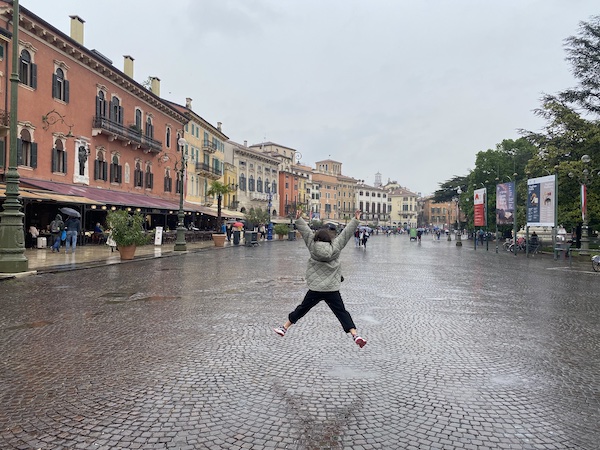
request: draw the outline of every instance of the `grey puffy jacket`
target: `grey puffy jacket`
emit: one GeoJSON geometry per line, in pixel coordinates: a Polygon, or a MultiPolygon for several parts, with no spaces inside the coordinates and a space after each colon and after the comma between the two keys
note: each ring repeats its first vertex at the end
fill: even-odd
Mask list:
{"type": "Polygon", "coordinates": [[[310,253],[310,257],[307,264],[306,278],[309,289],[315,291],[323,291],[327,292],[339,290],[342,276],[339,258],[341,251],[353,236],[355,231],[359,224],[358,220],[353,218],[344,229],[331,243],[318,241],[314,242],[314,233],[302,218],[296,219],[296,224],[310,253]]]}

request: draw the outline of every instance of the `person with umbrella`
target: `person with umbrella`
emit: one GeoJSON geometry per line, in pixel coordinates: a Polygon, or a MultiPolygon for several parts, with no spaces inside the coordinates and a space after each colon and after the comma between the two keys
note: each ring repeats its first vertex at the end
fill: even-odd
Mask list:
{"type": "Polygon", "coordinates": [[[70,213],[77,213],[69,216],[65,223],[66,233],[67,234],[66,241],[66,253],[69,253],[69,249],[72,248],[71,252],[75,253],[77,242],[77,238],[81,230],[81,223],[78,216],[80,216],[78,212],[74,210],[70,213]]]}
{"type": "Polygon", "coordinates": [[[337,237],[332,238],[330,231],[324,227],[314,233],[301,217],[302,210],[298,210],[297,215],[296,225],[302,236],[310,254],[307,266],[306,279],[309,289],[300,305],[288,315],[288,319],[282,326],[274,328],[274,332],[283,337],[291,326],[303,317],[323,299],[335,315],[346,333],[350,333],[355,343],[361,348],[365,346],[368,341],[358,335],[355,325],[350,314],[346,309],[339,291],[341,284],[343,280],[339,258],[341,252],[353,235],[358,225],[361,212],[356,210],[355,216],[337,237]]]}

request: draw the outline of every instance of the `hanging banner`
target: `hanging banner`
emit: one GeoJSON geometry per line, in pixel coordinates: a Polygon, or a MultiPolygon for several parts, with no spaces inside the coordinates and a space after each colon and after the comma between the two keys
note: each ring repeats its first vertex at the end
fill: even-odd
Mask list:
{"type": "Polygon", "coordinates": [[[515,205],[514,200],[515,186],[515,182],[510,182],[496,185],[496,223],[499,225],[513,224],[515,215],[515,205]]]}
{"type": "Polygon", "coordinates": [[[550,176],[540,177],[527,180],[527,226],[546,226],[555,227],[555,207],[556,185],[555,174],[550,176]]]}
{"type": "Polygon", "coordinates": [[[482,188],[474,191],[474,226],[479,227],[483,227],[487,226],[486,207],[486,200],[487,192],[486,188],[482,188]]]}

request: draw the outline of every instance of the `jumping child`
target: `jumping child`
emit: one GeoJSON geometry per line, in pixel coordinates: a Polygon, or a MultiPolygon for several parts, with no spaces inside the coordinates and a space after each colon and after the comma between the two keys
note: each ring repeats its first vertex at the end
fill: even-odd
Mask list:
{"type": "Polygon", "coordinates": [[[341,251],[352,237],[359,223],[360,211],[356,211],[355,216],[339,235],[333,241],[328,229],[321,229],[316,232],[312,231],[301,217],[301,211],[298,211],[296,225],[302,236],[310,254],[307,266],[306,276],[307,284],[309,289],[300,305],[290,313],[285,324],[273,329],[277,334],[283,337],[289,328],[305,315],[323,299],[340,322],[345,332],[350,333],[356,344],[362,348],[368,342],[363,338],[357,334],[356,327],[349,312],[345,308],[339,290],[342,281],[341,266],[339,259],[341,251]]]}

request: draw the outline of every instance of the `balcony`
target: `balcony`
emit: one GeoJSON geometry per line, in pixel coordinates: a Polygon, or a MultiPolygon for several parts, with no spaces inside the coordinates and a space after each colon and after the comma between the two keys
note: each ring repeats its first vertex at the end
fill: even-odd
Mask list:
{"type": "Polygon", "coordinates": [[[250,192],[248,195],[252,201],[268,201],[268,197],[269,197],[267,193],[263,193],[252,191],[254,192],[250,192]]]}
{"type": "Polygon", "coordinates": [[[212,167],[205,163],[196,162],[196,174],[212,180],[218,180],[222,175],[222,170],[212,167]]]}
{"type": "Polygon", "coordinates": [[[157,153],[162,151],[162,142],[158,141],[143,134],[140,129],[134,125],[126,126],[103,117],[93,117],[92,136],[96,136],[103,133],[108,135],[109,141],[119,140],[123,142],[123,145],[129,145],[136,146],[147,152],[155,152],[157,153]]]}
{"type": "Polygon", "coordinates": [[[216,144],[212,142],[205,140],[204,142],[203,140],[202,149],[203,151],[209,153],[215,153],[217,149],[216,144]]]}

